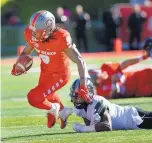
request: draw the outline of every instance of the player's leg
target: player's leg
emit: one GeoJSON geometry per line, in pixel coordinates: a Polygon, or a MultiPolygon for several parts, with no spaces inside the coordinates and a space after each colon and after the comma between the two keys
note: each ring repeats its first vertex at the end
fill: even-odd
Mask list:
{"type": "MultiPolygon", "coordinates": [[[[28,93],[27,97],[30,105],[40,109],[44,109],[49,110],[51,105],[51,101],[50,102],[50,103],[46,100],[48,95],[53,95],[55,92],[56,91],[63,87],[65,85],[66,85],[70,77],[69,74],[58,75],[56,74],[45,74],[41,73],[38,86],[33,89],[28,93]]],[[[54,98],[50,99],[52,100],[54,98]]]]}
{"type": "Polygon", "coordinates": [[[135,38],[135,35],[133,31],[130,32],[129,41],[129,46],[130,50],[134,50],[133,45],[132,45],[135,38]]]}
{"type": "Polygon", "coordinates": [[[80,35],[78,31],[76,31],[76,41],[77,47],[79,50],[80,52],[81,50],[81,44],[80,39],[81,41],[80,35]]]}
{"type": "Polygon", "coordinates": [[[152,112],[148,111],[144,111],[143,109],[137,108],[136,108],[140,117],[142,118],[143,122],[139,125],[138,126],[139,128],[146,129],[152,129],[152,112]]]}
{"type": "Polygon", "coordinates": [[[89,51],[88,47],[88,43],[86,31],[84,31],[82,37],[83,42],[85,50],[85,52],[88,52],[89,51]]]}
{"type": "Polygon", "coordinates": [[[141,49],[140,48],[141,36],[141,32],[137,32],[136,35],[137,42],[136,47],[137,50],[141,49]]]}
{"type": "Polygon", "coordinates": [[[51,118],[53,113],[55,115],[56,119],[58,118],[59,110],[65,109],[63,107],[63,105],[58,97],[56,96],[55,91],[56,91],[61,88],[68,82],[67,77],[62,77],[62,78],[59,76],[48,76],[48,75],[43,77],[41,76],[40,78],[39,85],[30,91],[27,96],[29,104],[34,107],[41,109],[49,110],[48,111],[48,127],[50,128],[52,124],[52,120],[51,118]],[[48,80],[48,79],[52,79],[53,80],[48,80]],[[57,78],[54,78],[55,77],[57,78]]]}
{"type": "MultiPolygon", "coordinates": [[[[72,108],[70,108],[64,107],[58,95],[55,93],[55,94],[47,96],[47,100],[51,102],[52,103],[59,103],[60,105],[60,111],[59,109],[58,115],[55,115],[59,117],[57,118],[60,118],[60,127],[61,129],[65,128],[67,124],[67,120],[68,118],[72,113],[73,112],[72,108]]],[[[49,120],[49,117],[48,118],[48,127],[52,125],[51,124],[49,120]]],[[[49,113],[47,114],[49,115],[49,113]]]]}

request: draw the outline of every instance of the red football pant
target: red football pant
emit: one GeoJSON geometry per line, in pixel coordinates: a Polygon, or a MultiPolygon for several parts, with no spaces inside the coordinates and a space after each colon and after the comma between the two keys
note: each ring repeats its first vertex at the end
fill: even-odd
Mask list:
{"type": "Polygon", "coordinates": [[[49,109],[51,108],[43,104],[43,103],[45,100],[46,99],[52,103],[59,103],[60,105],[60,109],[64,108],[63,107],[62,103],[61,103],[60,99],[55,92],[56,91],[63,87],[65,85],[66,85],[70,77],[70,75],[68,74],[64,74],[60,75],[56,74],[45,74],[41,73],[38,86],[37,86],[31,90],[30,91],[27,96],[29,104],[34,107],[41,109],[51,110],[49,109]]]}
{"type": "Polygon", "coordinates": [[[141,96],[152,96],[152,69],[148,68],[146,69],[145,69],[141,71],[137,74],[137,83],[136,96],[140,97],[141,96]]]}

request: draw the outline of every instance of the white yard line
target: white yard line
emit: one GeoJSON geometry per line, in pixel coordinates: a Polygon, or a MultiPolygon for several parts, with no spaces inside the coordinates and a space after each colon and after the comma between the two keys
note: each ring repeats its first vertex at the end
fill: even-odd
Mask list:
{"type": "Polygon", "coordinates": [[[3,128],[28,128],[31,127],[29,128],[34,127],[39,127],[44,126],[45,127],[47,125],[32,125],[34,126],[28,125],[30,126],[16,126],[4,127],[0,127],[3,128]]]}
{"type": "MultiPolygon", "coordinates": [[[[32,128],[39,127],[46,127],[47,129],[46,125],[31,125],[27,126],[14,126],[4,127],[0,127],[5,129],[8,128],[29,128],[34,127],[32,128]]],[[[68,124],[72,124],[74,122],[72,121],[68,121],[68,124]]],[[[56,124],[59,125],[59,122],[57,120],[56,124]]]]}
{"type": "Polygon", "coordinates": [[[11,101],[27,101],[27,98],[23,98],[25,97],[21,98],[10,98],[11,101]]]}
{"type": "MultiPolygon", "coordinates": [[[[34,116],[39,117],[45,117],[45,111],[44,113],[43,111],[44,114],[40,115],[39,114],[37,115],[29,115],[17,116],[1,116],[1,118],[11,118],[16,117],[14,118],[19,118],[32,117],[36,117],[34,116]]],[[[46,113],[47,113],[48,112],[46,112],[46,113]]]]}

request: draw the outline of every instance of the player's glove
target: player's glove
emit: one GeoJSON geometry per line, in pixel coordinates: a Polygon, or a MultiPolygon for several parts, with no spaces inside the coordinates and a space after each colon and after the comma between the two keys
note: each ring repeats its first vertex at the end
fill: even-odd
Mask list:
{"type": "Polygon", "coordinates": [[[87,87],[83,85],[82,84],[78,91],[79,98],[80,97],[82,97],[86,102],[90,104],[92,102],[92,98],[94,97],[90,96],[89,91],[87,87]]]}
{"type": "Polygon", "coordinates": [[[99,123],[101,120],[101,118],[99,114],[97,113],[96,112],[93,116],[92,120],[90,124],[91,125],[93,125],[99,123]]]}
{"type": "Polygon", "coordinates": [[[73,125],[73,129],[77,132],[84,132],[84,127],[86,126],[78,123],[74,123],[73,125]]]}
{"type": "Polygon", "coordinates": [[[18,76],[25,73],[25,71],[21,70],[23,71],[16,69],[16,63],[15,65],[14,63],[13,68],[11,72],[12,75],[14,76],[18,76]]]}

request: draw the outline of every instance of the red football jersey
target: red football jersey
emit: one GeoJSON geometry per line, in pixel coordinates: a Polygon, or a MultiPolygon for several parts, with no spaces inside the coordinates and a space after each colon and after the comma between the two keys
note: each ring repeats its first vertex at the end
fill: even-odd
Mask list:
{"type": "Polygon", "coordinates": [[[123,72],[120,68],[120,63],[106,63],[101,66],[101,70],[103,73],[103,71],[107,72],[108,76],[109,77],[105,80],[103,80],[99,87],[97,89],[97,94],[98,94],[107,98],[109,98],[110,93],[112,89],[112,76],[117,74],[120,78],[118,82],[122,82],[121,83],[124,87],[125,88],[124,91],[123,95],[128,96],[130,96],[134,94],[136,89],[136,75],[135,77],[134,72],[123,72]]]}
{"type": "Polygon", "coordinates": [[[101,71],[106,71],[108,74],[110,76],[116,73],[121,72],[122,73],[121,69],[120,68],[120,63],[116,63],[108,62],[110,63],[106,63],[101,66],[101,71]]]}
{"type": "Polygon", "coordinates": [[[31,46],[35,49],[38,55],[41,59],[41,72],[46,73],[63,73],[68,72],[70,71],[69,66],[69,59],[63,51],[64,49],[68,47],[68,46],[71,41],[71,37],[68,31],[61,29],[61,28],[52,33],[51,37],[53,37],[47,41],[43,42],[41,41],[37,42],[33,40],[32,39],[32,35],[31,30],[27,27],[24,32],[25,41],[31,46]]]}

